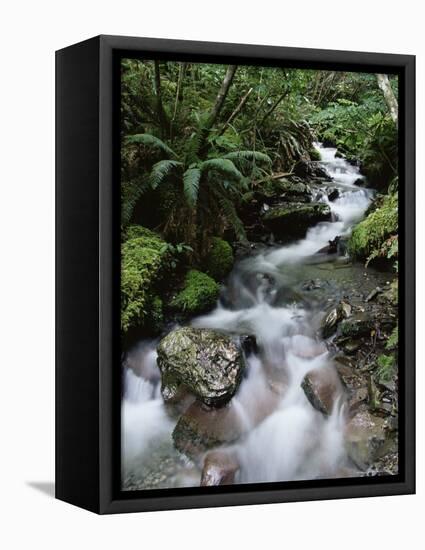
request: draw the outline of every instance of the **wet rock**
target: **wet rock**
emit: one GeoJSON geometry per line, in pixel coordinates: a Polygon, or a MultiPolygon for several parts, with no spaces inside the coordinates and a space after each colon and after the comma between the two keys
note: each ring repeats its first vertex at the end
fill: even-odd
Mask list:
{"type": "Polygon", "coordinates": [[[301,385],[308,399],[314,408],[326,415],[330,415],[334,406],[336,400],[339,395],[342,395],[342,385],[335,370],[331,367],[324,367],[319,369],[315,369],[307,373],[304,378],[301,385]]]}
{"type": "Polygon", "coordinates": [[[329,240],[328,243],[330,243],[326,246],[318,250],[317,254],[323,253],[321,254],[334,254],[338,253],[339,245],[339,243],[341,238],[340,236],[336,236],[333,240],[329,240]]]}
{"type": "Polygon", "coordinates": [[[319,279],[315,280],[312,279],[312,280],[304,282],[302,286],[302,290],[308,291],[321,289],[323,286],[323,284],[319,279]]]}
{"type": "Polygon", "coordinates": [[[244,431],[244,426],[243,421],[236,409],[231,403],[226,406],[218,409],[206,406],[196,400],[180,418],[172,434],[175,446],[179,450],[191,458],[197,458],[205,451],[219,445],[231,443],[237,440],[244,431]]]}
{"type": "Polygon", "coordinates": [[[305,235],[309,227],[323,221],[329,221],[331,218],[331,212],[329,206],[323,203],[285,203],[274,207],[262,215],[262,220],[265,226],[273,232],[278,238],[300,238],[305,235]]]}
{"type": "Polygon", "coordinates": [[[325,169],[317,163],[306,160],[300,159],[296,164],[293,170],[294,175],[301,178],[320,178],[331,182],[331,178],[325,169]]]}
{"type": "Polygon", "coordinates": [[[377,287],[371,291],[365,299],[365,302],[368,302],[372,300],[379,294],[383,292],[383,290],[379,287],[377,287]]]}
{"type": "Polygon", "coordinates": [[[280,198],[288,201],[311,202],[312,197],[311,188],[305,183],[296,181],[280,180],[281,187],[280,188],[280,198]]]}
{"type": "Polygon", "coordinates": [[[166,402],[175,399],[182,385],[204,403],[211,406],[220,406],[229,401],[236,391],[241,380],[244,367],[244,361],[241,351],[229,337],[213,330],[188,327],[183,327],[171,332],[161,340],[157,349],[158,355],[157,363],[161,372],[162,390],[162,396],[166,402]]]}
{"type": "Polygon", "coordinates": [[[209,452],[206,456],[204,462],[201,479],[201,486],[213,486],[233,484],[235,480],[235,476],[239,468],[239,464],[234,454],[228,451],[220,450],[209,452]]]}
{"type": "Polygon", "coordinates": [[[282,178],[283,179],[274,180],[269,182],[254,192],[253,198],[257,203],[261,204],[266,205],[268,210],[270,206],[283,201],[310,202],[312,199],[312,194],[310,186],[298,178],[295,178],[290,180],[282,178]]]}
{"type": "Polygon", "coordinates": [[[329,311],[322,322],[321,329],[322,336],[325,338],[329,338],[333,334],[336,332],[338,323],[344,319],[350,318],[351,312],[351,306],[347,301],[341,300],[338,306],[329,311]]]}
{"type": "Polygon", "coordinates": [[[361,339],[352,338],[348,337],[337,337],[334,341],[338,348],[342,351],[349,356],[354,355],[364,344],[361,339]]]}
{"type": "Polygon", "coordinates": [[[346,429],[346,448],[348,455],[355,465],[362,470],[366,471],[379,457],[383,456],[384,449],[383,447],[389,437],[386,421],[382,418],[371,414],[368,410],[364,409],[359,411],[348,423],[346,429]]]}
{"type": "Polygon", "coordinates": [[[339,326],[338,331],[340,335],[345,337],[356,338],[364,336],[368,336],[375,327],[375,323],[373,319],[366,313],[357,313],[357,314],[349,318],[342,321],[339,326]]]}
{"type": "Polygon", "coordinates": [[[354,185],[360,186],[361,187],[365,187],[367,183],[367,181],[363,178],[358,178],[354,181],[354,185]]]}
{"type": "Polygon", "coordinates": [[[338,189],[334,188],[333,189],[332,188],[328,194],[328,198],[330,201],[334,201],[339,198],[340,194],[338,189]]]}
{"type": "Polygon", "coordinates": [[[242,335],[240,338],[241,347],[246,354],[249,355],[253,353],[258,353],[258,349],[259,350],[257,341],[255,335],[242,335]]]}
{"type": "Polygon", "coordinates": [[[352,366],[351,362],[344,356],[335,357],[335,366],[346,393],[347,399],[348,411],[352,416],[361,405],[367,403],[369,398],[368,382],[366,377],[352,366]]]}

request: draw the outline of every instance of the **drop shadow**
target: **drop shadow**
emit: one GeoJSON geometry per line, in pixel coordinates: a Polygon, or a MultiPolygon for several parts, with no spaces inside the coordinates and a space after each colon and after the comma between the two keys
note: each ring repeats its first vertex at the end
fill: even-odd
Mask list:
{"type": "Polygon", "coordinates": [[[30,482],[26,482],[26,485],[46,495],[51,498],[55,498],[55,483],[51,481],[45,482],[36,482],[28,481],[30,482]]]}

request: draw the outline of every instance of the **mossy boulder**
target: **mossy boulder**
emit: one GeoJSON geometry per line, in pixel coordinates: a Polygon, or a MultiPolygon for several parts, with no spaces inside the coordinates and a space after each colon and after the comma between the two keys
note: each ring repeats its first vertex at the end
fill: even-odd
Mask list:
{"type": "Polygon", "coordinates": [[[255,192],[255,198],[261,202],[271,203],[279,200],[305,202],[311,202],[311,191],[310,187],[298,178],[294,180],[289,180],[285,178],[266,180],[255,192]]]}
{"type": "Polygon", "coordinates": [[[311,161],[320,161],[321,159],[321,155],[319,151],[320,150],[314,149],[316,148],[311,148],[309,152],[309,154],[311,161]]]}
{"type": "Polygon", "coordinates": [[[349,318],[344,320],[339,324],[338,331],[340,336],[347,338],[359,338],[365,336],[369,336],[375,325],[374,319],[366,313],[358,313],[349,318]]]}
{"type": "Polygon", "coordinates": [[[162,315],[162,301],[157,295],[156,285],[162,276],[165,268],[165,262],[168,254],[163,239],[157,234],[141,226],[130,226],[126,231],[127,240],[121,246],[121,328],[124,334],[132,327],[148,325],[152,324],[152,328],[161,323],[162,315]]]}
{"type": "Polygon", "coordinates": [[[216,281],[205,273],[195,270],[190,270],[186,275],[181,289],[174,298],[170,301],[170,309],[186,315],[193,315],[202,313],[214,307],[219,295],[220,288],[216,281]]]}
{"type": "Polygon", "coordinates": [[[243,356],[239,348],[229,337],[214,330],[185,327],[171,332],[161,340],[157,348],[158,356],[157,362],[161,372],[162,388],[162,394],[165,402],[172,402],[180,394],[183,387],[205,404],[214,407],[223,405],[229,401],[239,386],[244,368],[243,356]]]}
{"type": "Polygon", "coordinates": [[[355,227],[350,238],[348,248],[351,255],[356,258],[365,259],[369,257],[377,250],[379,250],[387,239],[398,232],[398,199],[396,194],[385,196],[380,205],[355,227]]]}
{"type": "Polygon", "coordinates": [[[232,269],[234,261],[233,250],[229,243],[221,238],[216,237],[212,239],[212,244],[208,255],[204,261],[204,267],[207,274],[217,281],[222,281],[232,269]]]}
{"type": "Polygon", "coordinates": [[[265,226],[269,229],[279,238],[287,239],[290,238],[301,238],[305,236],[308,228],[322,221],[329,221],[331,218],[331,212],[329,206],[323,203],[287,203],[271,208],[262,216],[262,220],[265,226]]]}

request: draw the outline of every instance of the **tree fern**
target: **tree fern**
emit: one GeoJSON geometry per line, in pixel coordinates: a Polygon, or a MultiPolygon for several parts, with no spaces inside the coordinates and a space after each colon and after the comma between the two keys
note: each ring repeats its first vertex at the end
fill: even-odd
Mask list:
{"type": "Polygon", "coordinates": [[[166,144],[162,140],[151,134],[144,133],[142,134],[137,134],[125,137],[125,142],[131,144],[138,144],[143,145],[147,147],[159,149],[164,153],[170,157],[176,157],[175,152],[166,144]]]}
{"type": "Polygon", "coordinates": [[[177,168],[182,166],[182,163],[177,161],[171,160],[162,160],[153,165],[148,181],[152,189],[156,189],[167,177],[171,172],[177,168]]]}
{"type": "Polygon", "coordinates": [[[189,204],[192,205],[196,204],[198,195],[200,181],[202,173],[199,168],[190,168],[184,172],[183,179],[184,193],[189,204]]]}

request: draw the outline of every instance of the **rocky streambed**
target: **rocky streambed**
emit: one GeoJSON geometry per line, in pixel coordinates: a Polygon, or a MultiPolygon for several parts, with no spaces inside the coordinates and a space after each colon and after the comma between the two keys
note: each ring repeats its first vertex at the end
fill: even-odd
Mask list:
{"type": "Polygon", "coordinates": [[[374,193],[359,186],[359,170],[334,154],[336,150],[319,148],[322,158],[314,173],[300,173],[278,185],[279,193],[255,193],[247,210],[245,223],[251,240],[258,242],[234,265],[215,310],[170,328],[160,339],[141,341],[126,354],[123,365],[124,386],[122,406],[122,481],[124,490],[393,474],[397,473],[397,384],[376,377],[377,359],[397,321],[392,275],[352,263],[345,253],[344,243],[353,225],[361,219],[374,193]]]}

